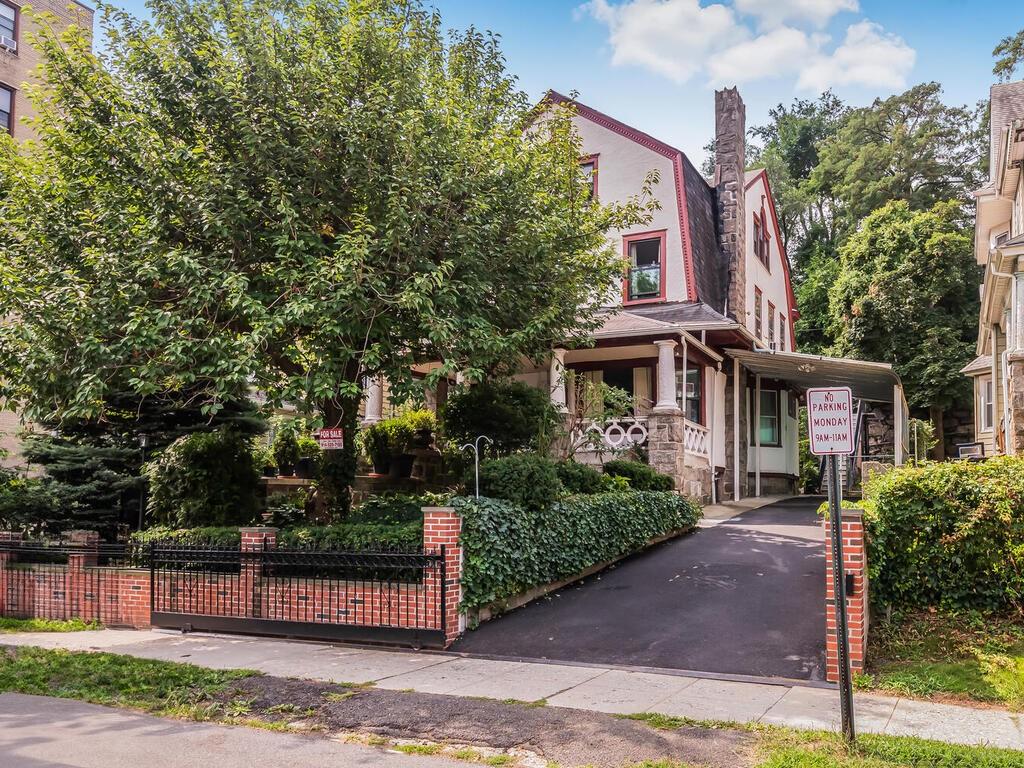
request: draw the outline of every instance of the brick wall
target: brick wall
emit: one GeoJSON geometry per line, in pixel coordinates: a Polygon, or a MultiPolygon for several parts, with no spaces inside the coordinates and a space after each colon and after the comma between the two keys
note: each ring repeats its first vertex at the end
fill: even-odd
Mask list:
{"type": "MultiPolygon", "coordinates": [[[[848,632],[851,670],[855,674],[864,671],[869,624],[867,567],[864,526],[861,510],[842,510],[841,521],[844,572],[853,576],[853,589],[847,593],[848,632]]],[[[833,585],[833,566],[831,544],[831,520],[826,516],[826,658],[827,680],[837,683],[839,676],[837,618],[833,585]]]]}
{"type": "MultiPolygon", "coordinates": [[[[242,565],[239,573],[158,572],[153,585],[148,569],[96,568],[98,537],[93,533],[78,532],[71,537],[76,550],[68,556],[68,565],[46,564],[23,569],[7,567],[16,553],[0,551],[0,616],[97,620],[109,626],[149,627],[152,590],[159,606],[178,613],[287,621],[391,627],[416,627],[427,630],[441,630],[443,608],[446,646],[465,630],[465,617],[460,615],[462,558],[460,517],[449,507],[424,508],[424,550],[439,553],[443,546],[446,590],[442,596],[440,571],[427,570],[421,583],[332,579],[282,578],[263,575],[260,557],[245,558],[245,554],[276,548],[276,528],[247,528],[241,530],[242,565]]],[[[19,535],[0,532],[0,542],[18,539],[19,535]]]]}
{"type": "MultiPolygon", "coordinates": [[[[36,114],[24,93],[23,87],[25,83],[38,81],[38,70],[42,60],[40,52],[29,43],[28,36],[37,32],[37,25],[27,14],[19,11],[18,16],[18,45],[16,54],[0,49],[0,83],[15,90],[15,124],[13,132],[14,138],[19,141],[34,137],[35,133],[31,128],[18,122],[21,117],[28,117],[36,114]]],[[[35,14],[44,13],[53,14],[57,20],[55,27],[58,33],[72,24],[88,29],[91,38],[93,23],[93,10],[72,0],[32,0],[31,7],[35,14]]],[[[19,0],[12,0],[15,5],[29,5],[19,0]]]]}

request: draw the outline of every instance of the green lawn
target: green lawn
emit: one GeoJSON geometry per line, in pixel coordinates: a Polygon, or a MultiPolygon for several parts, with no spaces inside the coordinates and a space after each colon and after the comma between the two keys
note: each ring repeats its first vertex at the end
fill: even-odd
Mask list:
{"type": "MultiPolygon", "coordinates": [[[[106,653],[91,653],[0,646],[0,690],[77,699],[105,705],[127,707],[163,716],[278,728],[289,719],[279,722],[255,716],[251,700],[236,700],[238,680],[258,673],[244,670],[215,670],[178,663],[141,659],[106,653]]],[[[655,728],[670,729],[683,727],[740,728],[756,736],[754,762],[757,768],[1024,768],[1024,752],[959,746],[902,737],[860,736],[856,747],[848,747],[837,734],[758,726],[745,727],[726,723],[697,722],[660,715],[636,716],[655,728]]],[[[645,764],[650,768],[683,768],[680,764],[669,761],[645,764]]],[[[481,761],[493,765],[511,764],[512,760],[501,756],[481,761]]],[[[406,750],[426,754],[434,752],[429,745],[406,750]]]]}
{"type": "Polygon", "coordinates": [[[98,622],[88,622],[80,619],[56,620],[35,618],[25,619],[8,618],[0,617],[0,634],[23,632],[70,632],[100,629],[102,625],[98,622]]]}
{"type": "Polygon", "coordinates": [[[872,689],[908,696],[993,703],[1017,711],[1024,711],[1024,621],[1019,617],[992,617],[974,613],[956,614],[917,612],[897,617],[888,622],[876,621],[871,628],[868,674],[857,679],[860,689],[872,689]]]}

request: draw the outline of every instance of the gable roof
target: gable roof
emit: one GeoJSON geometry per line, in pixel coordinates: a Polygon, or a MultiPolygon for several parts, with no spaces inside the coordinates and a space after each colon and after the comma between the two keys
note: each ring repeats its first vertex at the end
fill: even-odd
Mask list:
{"type": "Polygon", "coordinates": [[[728,261],[718,242],[717,229],[717,199],[713,190],[682,151],[591,107],[550,89],[544,97],[544,102],[572,104],[578,115],[671,160],[673,167],[673,185],[676,198],[688,301],[703,301],[719,311],[724,310],[727,293],[728,261]]]}

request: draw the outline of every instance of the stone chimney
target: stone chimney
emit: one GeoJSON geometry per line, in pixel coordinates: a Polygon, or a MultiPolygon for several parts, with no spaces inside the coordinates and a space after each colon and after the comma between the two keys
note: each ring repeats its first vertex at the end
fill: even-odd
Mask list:
{"type": "Polygon", "coordinates": [[[745,203],[745,106],[736,87],[715,91],[715,184],[718,201],[718,221],[719,241],[728,261],[728,314],[740,323],[746,322],[745,227],[746,222],[745,203]]]}

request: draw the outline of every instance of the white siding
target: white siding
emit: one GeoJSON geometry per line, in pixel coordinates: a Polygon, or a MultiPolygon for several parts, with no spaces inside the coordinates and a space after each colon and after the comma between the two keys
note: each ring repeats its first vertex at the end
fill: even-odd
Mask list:
{"type": "Polygon", "coordinates": [[[791,330],[792,318],[789,314],[788,295],[785,270],[781,261],[784,257],[781,243],[776,234],[767,198],[768,191],[762,175],[746,192],[746,287],[747,299],[746,326],[751,333],[755,334],[755,288],[762,291],[762,316],[764,320],[762,339],[767,346],[768,338],[768,303],[772,303],[776,309],[774,320],[776,341],[779,337],[779,315],[783,316],[786,322],[785,350],[793,351],[791,330]],[[770,251],[768,269],[754,253],[754,218],[762,209],[763,198],[770,239],[770,251]]]}
{"type": "MultiPolygon", "coordinates": [[[[654,212],[650,223],[627,231],[614,233],[612,241],[617,252],[622,253],[622,235],[661,230],[666,230],[666,301],[685,301],[687,297],[682,245],[679,226],[679,215],[672,160],[578,114],[574,119],[574,124],[581,138],[585,155],[598,154],[598,175],[597,182],[598,198],[603,202],[622,201],[640,193],[645,178],[650,171],[657,170],[660,174],[660,181],[653,191],[662,208],[654,212]]],[[[621,303],[621,295],[616,298],[621,303]]]]}

